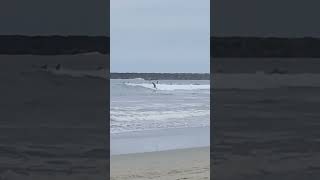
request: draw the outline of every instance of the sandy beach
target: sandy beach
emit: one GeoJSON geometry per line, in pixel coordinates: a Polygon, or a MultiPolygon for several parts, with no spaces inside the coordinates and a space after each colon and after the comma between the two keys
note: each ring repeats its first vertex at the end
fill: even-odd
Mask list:
{"type": "Polygon", "coordinates": [[[123,155],[117,155],[111,156],[111,180],[145,180],[149,179],[160,180],[195,180],[210,179],[209,173],[210,171],[209,147],[204,147],[202,148],[181,149],[177,150],[163,151],[144,153],[133,154],[123,155]]]}
{"type": "Polygon", "coordinates": [[[111,78],[111,103],[110,110],[111,130],[110,139],[111,147],[110,172],[112,180],[179,180],[186,179],[193,180],[210,179],[210,158],[209,95],[208,81],[171,80],[159,80],[156,93],[150,86],[151,83],[141,79],[134,79],[129,83],[124,83],[130,80],[125,79],[115,80],[111,78]],[[189,89],[205,87],[207,89],[189,89]],[[180,87],[180,91],[175,89],[180,87]]]}

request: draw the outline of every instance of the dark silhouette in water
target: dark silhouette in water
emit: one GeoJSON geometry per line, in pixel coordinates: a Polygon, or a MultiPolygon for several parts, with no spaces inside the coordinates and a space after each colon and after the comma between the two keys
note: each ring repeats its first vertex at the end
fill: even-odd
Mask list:
{"type": "Polygon", "coordinates": [[[47,64],[44,65],[39,68],[43,69],[47,69],[47,64]]]}
{"type": "Polygon", "coordinates": [[[157,89],[156,85],[153,81],[152,83],[155,89],[157,89]]]}
{"type": "Polygon", "coordinates": [[[272,74],[283,74],[287,73],[287,71],[278,69],[279,68],[275,68],[271,73],[272,74]]]}
{"type": "Polygon", "coordinates": [[[56,70],[60,70],[61,68],[61,64],[57,64],[55,68],[56,70]]]}

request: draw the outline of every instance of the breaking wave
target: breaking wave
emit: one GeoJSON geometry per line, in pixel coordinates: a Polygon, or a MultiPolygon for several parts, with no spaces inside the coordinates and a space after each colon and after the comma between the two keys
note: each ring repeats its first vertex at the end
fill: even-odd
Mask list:
{"type": "Polygon", "coordinates": [[[153,87],[155,86],[151,83],[140,83],[142,84],[134,83],[124,83],[128,86],[141,87],[150,89],[155,90],[171,91],[178,90],[208,90],[210,89],[210,85],[206,84],[170,84],[156,84],[156,88],[153,87]]]}
{"type": "Polygon", "coordinates": [[[102,69],[103,70],[78,70],[64,69],[62,70],[49,70],[49,72],[55,75],[64,75],[74,77],[85,77],[98,78],[102,78],[106,79],[107,77],[106,71],[102,69]]]}
{"type": "Polygon", "coordinates": [[[221,74],[216,74],[213,80],[214,84],[214,89],[251,89],[256,90],[270,88],[293,87],[320,87],[320,74],[267,74],[263,73],[249,74],[221,74]]]}

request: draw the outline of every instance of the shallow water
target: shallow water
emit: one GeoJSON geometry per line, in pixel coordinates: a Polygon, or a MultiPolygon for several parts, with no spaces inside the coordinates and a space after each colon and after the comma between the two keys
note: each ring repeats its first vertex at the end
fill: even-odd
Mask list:
{"type": "Polygon", "coordinates": [[[157,87],[155,89],[151,81],[147,81],[142,79],[119,79],[117,80],[111,80],[111,95],[110,114],[111,120],[110,124],[111,128],[111,133],[118,133],[134,131],[154,130],[158,129],[177,128],[200,127],[208,127],[210,124],[210,90],[209,81],[203,80],[196,81],[194,80],[163,80],[158,82],[154,81],[157,87]]]}

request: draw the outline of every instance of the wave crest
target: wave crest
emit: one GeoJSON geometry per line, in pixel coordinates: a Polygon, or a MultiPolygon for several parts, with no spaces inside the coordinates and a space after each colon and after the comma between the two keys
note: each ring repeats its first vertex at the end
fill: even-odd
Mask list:
{"type": "Polygon", "coordinates": [[[204,84],[205,85],[191,84],[156,84],[156,88],[153,87],[155,86],[151,83],[143,83],[139,84],[135,83],[125,83],[127,86],[142,87],[149,89],[156,90],[170,91],[179,90],[208,90],[210,89],[210,85],[204,84]]]}

